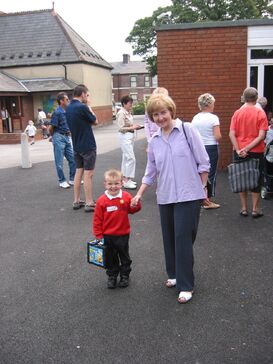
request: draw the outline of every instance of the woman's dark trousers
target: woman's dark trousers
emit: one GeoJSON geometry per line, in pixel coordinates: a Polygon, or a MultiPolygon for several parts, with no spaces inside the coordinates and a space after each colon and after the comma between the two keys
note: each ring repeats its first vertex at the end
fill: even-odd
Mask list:
{"type": "Polygon", "coordinates": [[[193,266],[194,262],[193,251],[193,246],[196,236],[198,227],[201,203],[199,199],[192,201],[163,205],[159,205],[165,257],[167,274],[170,279],[176,278],[176,287],[178,291],[193,291],[194,285],[194,279],[193,266]]]}
{"type": "Polygon", "coordinates": [[[210,161],[210,171],[208,177],[209,181],[211,185],[211,192],[209,197],[211,197],[215,196],[216,180],[217,170],[218,158],[219,156],[218,145],[206,145],[205,148],[208,154],[210,161]]]}

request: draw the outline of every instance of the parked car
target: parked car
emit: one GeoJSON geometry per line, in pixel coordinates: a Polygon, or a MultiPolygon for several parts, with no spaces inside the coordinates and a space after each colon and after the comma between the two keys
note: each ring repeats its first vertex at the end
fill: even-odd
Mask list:
{"type": "Polygon", "coordinates": [[[112,102],[112,119],[115,120],[116,118],[116,107],[114,102],[112,102]]]}
{"type": "Polygon", "coordinates": [[[115,121],[116,117],[117,112],[122,108],[120,107],[122,107],[120,102],[114,103],[113,101],[112,106],[112,117],[115,121]]]}
{"type": "Polygon", "coordinates": [[[115,105],[116,109],[116,113],[120,110],[122,106],[120,102],[116,102],[115,105]]]}

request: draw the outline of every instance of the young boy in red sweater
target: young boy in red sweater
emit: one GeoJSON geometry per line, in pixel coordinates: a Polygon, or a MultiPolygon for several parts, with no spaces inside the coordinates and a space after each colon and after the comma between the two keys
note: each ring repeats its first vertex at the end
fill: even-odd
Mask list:
{"type": "Polygon", "coordinates": [[[122,173],[114,168],[105,172],[104,177],[104,183],[106,190],[104,194],[97,199],[95,209],[93,223],[93,232],[96,238],[100,239],[104,238],[105,245],[107,246],[107,267],[106,272],[108,276],[108,281],[107,288],[112,289],[117,287],[117,278],[120,273],[119,287],[124,288],[129,285],[129,275],[131,271],[131,265],[132,261],[129,254],[129,244],[130,224],[128,214],[132,214],[138,212],[141,208],[140,202],[136,207],[131,207],[131,203],[132,195],[125,191],[122,191],[122,173]]]}

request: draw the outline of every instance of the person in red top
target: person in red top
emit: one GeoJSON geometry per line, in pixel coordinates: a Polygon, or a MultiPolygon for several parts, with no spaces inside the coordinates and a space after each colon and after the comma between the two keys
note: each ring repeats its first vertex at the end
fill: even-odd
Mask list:
{"type": "Polygon", "coordinates": [[[129,254],[129,244],[130,224],[128,214],[133,214],[137,212],[141,209],[141,203],[131,208],[131,203],[132,195],[126,191],[122,191],[122,183],[123,177],[121,172],[112,168],[104,173],[104,183],[106,190],[104,194],[97,199],[95,209],[93,223],[93,232],[96,238],[100,239],[104,238],[104,242],[107,247],[107,267],[106,272],[108,276],[108,282],[107,286],[111,289],[116,288],[118,275],[120,275],[119,287],[123,288],[129,286],[129,275],[131,271],[131,265],[132,261],[129,254]]]}
{"type": "MultiPolygon", "coordinates": [[[[263,214],[259,208],[260,192],[262,180],[263,156],[265,145],[264,140],[266,132],[268,129],[268,123],[266,115],[260,108],[255,107],[258,96],[258,92],[254,87],[249,87],[244,90],[243,96],[245,101],[245,105],[236,111],[232,117],[230,127],[230,131],[229,135],[234,149],[234,161],[244,158],[256,158],[260,160],[260,182],[257,188],[252,190],[252,217],[257,218],[263,216],[263,214]]],[[[245,217],[248,216],[247,201],[247,192],[240,192],[241,208],[240,215],[245,217]]]]}

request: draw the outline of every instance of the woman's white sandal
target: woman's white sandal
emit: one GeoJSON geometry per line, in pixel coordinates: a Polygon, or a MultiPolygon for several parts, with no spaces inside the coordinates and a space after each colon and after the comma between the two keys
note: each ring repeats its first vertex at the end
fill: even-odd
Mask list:
{"type": "Polygon", "coordinates": [[[192,298],[192,296],[193,292],[189,291],[182,291],[179,293],[178,302],[182,304],[189,302],[192,298]]]}
{"type": "Polygon", "coordinates": [[[175,286],[176,286],[176,279],[168,279],[165,284],[167,288],[171,288],[175,286]]]}

